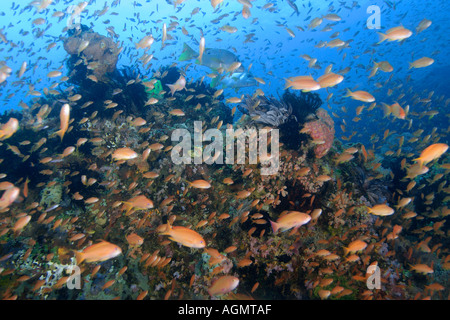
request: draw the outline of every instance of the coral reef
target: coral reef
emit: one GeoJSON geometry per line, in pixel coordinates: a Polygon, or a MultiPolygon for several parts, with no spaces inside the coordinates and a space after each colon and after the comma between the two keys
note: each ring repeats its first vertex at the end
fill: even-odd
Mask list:
{"type": "MultiPolygon", "coordinates": [[[[282,98],[278,100],[272,96],[268,97],[256,94],[252,96],[248,95],[244,96],[243,103],[238,105],[240,111],[250,116],[250,124],[259,124],[272,126],[280,129],[280,141],[290,149],[299,150],[301,145],[306,139],[305,135],[299,132],[300,129],[309,118],[313,117],[322,103],[321,99],[317,94],[308,92],[301,92],[297,95],[286,89],[283,94],[282,98]]],[[[322,112],[318,112],[317,117],[325,117],[324,121],[334,130],[333,126],[322,112]]]]}
{"type": "MultiPolygon", "coordinates": [[[[334,123],[326,111],[320,108],[321,100],[314,94],[285,92],[280,102],[273,97],[247,96],[240,108],[249,115],[234,122],[231,109],[222,100],[224,95],[200,81],[187,83],[185,88],[170,94],[167,85],[176,81],[184,71],[166,66],[153,74],[151,79],[143,78],[130,67],[110,72],[108,81],[95,83],[74,73],[68,81],[74,85],[73,91],[35,98],[33,107],[20,114],[21,129],[6,141],[21,152],[0,144],[0,151],[16,160],[2,170],[8,178],[28,193],[0,213],[0,294],[5,299],[225,299],[232,298],[289,299],[383,299],[413,298],[417,293],[417,288],[405,285],[410,281],[426,287],[437,281],[447,285],[448,262],[443,259],[438,248],[444,244],[443,212],[436,202],[445,200],[441,194],[433,195],[433,189],[446,187],[440,180],[441,168],[433,169],[417,181],[434,180],[431,189],[409,190],[419,201],[425,191],[426,205],[415,199],[397,215],[381,218],[368,213],[368,206],[398,200],[392,195],[395,190],[385,179],[395,172],[397,185],[405,185],[406,169],[396,161],[382,161],[371,149],[369,153],[360,145],[351,145],[350,161],[335,161],[348,150],[334,139],[334,123]],[[193,121],[202,121],[202,132],[209,128],[242,128],[271,125],[280,129],[279,171],[272,175],[261,175],[262,164],[239,163],[227,164],[174,164],[170,154],[177,142],[169,139],[174,129],[184,128],[193,135],[193,121]],[[122,254],[106,260],[79,263],[82,288],[68,289],[64,271],[74,267],[76,254],[103,239],[121,248],[122,254]],[[169,221],[172,226],[182,226],[198,233],[205,239],[206,248],[189,248],[161,234],[169,221]],[[59,124],[60,98],[82,92],[80,100],[70,101],[72,125],[62,140],[54,134],[59,124]],[[298,211],[312,216],[306,225],[276,233],[271,225],[290,211],[298,211]],[[224,297],[209,296],[208,289],[222,274],[239,277],[239,287],[224,297]],[[382,269],[382,290],[368,291],[366,286],[367,268],[375,263],[382,269]],[[419,261],[434,265],[435,274],[425,279],[409,270],[410,262],[419,261]],[[424,234],[434,230],[438,239],[429,244],[424,240],[416,250],[408,240],[419,233],[424,234]],[[132,159],[117,161],[111,158],[115,150],[127,147],[138,155],[132,159]],[[365,241],[367,248],[349,255],[346,248],[355,240],[365,241]],[[130,206],[130,201],[141,195],[151,201],[151,207],[130,206]],[[425,212],[437,210],[421,219],[407,220],[403,215],[412,211],[425,212]],[[191,182],[201,179],[207,181],[210,188],[198,189],[191,182]],[[26,215],[31,216],[29,223],[19,230],[15,225],[26,215]],[[143,240],[135,244],[127,237],[132,234],[143,240]],[[155,92],[152,87],[157,81],[162,85],[155,92]],[[72,152],[63,156],[67,147],[73,147],[72,152]]],[[[188,151],[188,155],[203,154],[203,146],[188,151]]]]}
{"type": "Polygon", "coordinates": [[[323,103],[318,94],[310,92],[297,91],[299,93],[295,93],[289,90],[285,90],[281,99],[284,103],[292,108],[292,113],[295,117],[296,121],[300,124],[305,123],[309,117],[317,111],[323,103]]]}
{"type": "MultiPolygon", "coordinates": [[[[371,43],[374,30],[349,30],[358,24],[348,25],[362,11],[358,1],[329,2],[329,7],[312,8],[300,15],[294,1],[242,1],[198,1],[69,1],[37,0],[13,2],[0,10],[4,25],[0,30],[0,93],[4,107],[21,109],[0,114],[0,300],[176,300],[263,299],[348,300],[441,299],[450,298],[450,230],[450,165],[448,111],[450,103],[445,85],[445,48],[436,32],[445,32],[441,20],[429,15],[420,23],[413,37],[397,45],[371,43]],[[423,70],[407,69],[404,49],[429,55],[436,61],[437,88],[420,79],[423,70]],[[373,288],[368,281],[375,278],[381,287],[373,288]],[[328,33],[331,41],[318,40],[328,33]],[[277,170],[267,173],[268,164],[277,170]],[[261,17],[273,20],[263,24],[261,17]]],[[[420,15],[397,9],[408,1],[381,1],[384,22],[414,25],[420,15]]],[[[429,6],[424,15],[444,1],[416,1],[412,7],[429,6]]]]}

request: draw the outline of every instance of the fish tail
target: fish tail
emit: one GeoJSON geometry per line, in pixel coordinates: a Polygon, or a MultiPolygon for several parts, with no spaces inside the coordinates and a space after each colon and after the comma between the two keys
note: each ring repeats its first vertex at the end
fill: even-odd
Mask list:
{"type": "Polygon", "coordinates": [[[211,89],[212,88],[218,87],[217,86],[219,82],[219,77],[216,77],[212,79],[210,85],[211,89]]]}
{"type": "Polygon", "coordinates": [[[345,256],[349,253],[349,249],[346,247],[343,248],[344,252],[344,256],[345,256]]]}
{"type": "Polygon", "coordinates": [[[286,80],[284,90],[288,89],[289,88],[293,86],[291,85],[293,85],[291,80],[285,78],[285,82],[286,80]]]}
{"type": "Polygon", "coordinates": [[[76,261],[77,265],[81,264],[85,259],[85,257],[84,253],[77,251],[75,251],[76,261]]]}
{"type": "Polygon", "coordinates": [[[421,171],[423,167],[423,161],[420,157],[412,160],[415,161],[419,163],[419,167],[421,171]]]}
{"type": "Polygon", "coordinates": [[[56,132],[56,135],[60,136],[61,140],[62,141],[65,134],[65,131],[61,130],[60,130],[56,132]]]}
{"type": "Polygon", "coordinates": [[[377,32],[380,37],[380,41],[376,44],[379,44],[383,42],[388,39],[387,35],[384,34],[380,32],[377,32]]]}
{"type": "Polygon", "coordinates": [[[167,84],[167,85],[170,89],[170,90],[172,97],[175,92],[175,86],[171,84],[167,84]]]}
{"type": "Polygon", "coordinates": [[[126,210],[125,216],[128,216],[130,212],[133,209],[133,205],[129,202],[125,202],[124,200],[123,204],[126,210]]]}
{"type": "Polygon", "coordinates": [[[351,97],[352,95],[352,91],[351,93],[350,89],[347,88],[346,91],[347,89],[347,94],[343,97],[351,97]]]}
{"type": "Polygon", "coordinates": [[[413,63],[410,62],[409,65],[409,66],[408,70],[412,69],[414,66],[413,67],[413,63]]]}
{"type": "Polygon", "coordinates": [[[132,206],[129,206],[125,214],[125,216],[128,216],[132,210],[133,209],[132,206]]]}
{"type": "Polygon", "coordinates": [[[275,222],[271,220],[269,220],[271,224],[272,229],[274,234],[276,234],[279,228],[279,225],[275,222]]]}
{"type": "Polygon", "coordinates": [[[378,67],[373,67],[370,76],[369,74],[369,78],[370,78],[376,75],[378,70],[378,67]]]}
{"type": "Polygon", "coordinates": [[[388,117],[392,112],[392,110],[390,106],[384,103],[382,103],[383,107],[383,109],[384,117],[388,117]]]}
{"type": "Polygon", "coordinates": [[[161,231],[161,235],[171,235],[172,226],[171,225],[169,220],[167,220],[166,227],[166,228],[162,233],[161,231]]]}
{"type": "Polygon", "coordinates": [[[178,60],[180,61],[184,61],[193,59],[193,58],[198,56],[198,55],[190,46],[185,43],[184,42],[182,54],[180,56],[178,60]]]}

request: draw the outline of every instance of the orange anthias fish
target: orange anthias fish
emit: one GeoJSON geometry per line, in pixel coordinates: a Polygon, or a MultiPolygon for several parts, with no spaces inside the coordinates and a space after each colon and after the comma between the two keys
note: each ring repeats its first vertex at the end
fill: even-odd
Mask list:
{"type": "Polygon", "coordinates": [[[23,194],[26,199],[28,196],[28,183],[31,181],[27,178],[29,177],[27,177],[24,184],[23,193],[23,194]]]}
{"type": "Polygon", "coordinates": [[[394,213],[394,209],[393,209],[388,206],[384,204],[379,204],[372,207],[373,208],[368,208],[368,212],[374,215],[382,216],[386,216],[391,215],[394,213]]]}
{"type": "Polygon", "coordinates": [[[185,116],[185,113],[180,109],[174,109],[170,111],[169,110],[169,114],[176,116],[185,116]]]}
{"type": "Polygon", "coordinates": [[[344,77],[341,75],[333,73],[328,73],[318,78],[318,82],[319,82],[321,88],[333,87],[334,86],[340,83],[344,80],[344,77]]]}
{"type": "Polygon", "coordinates": [[[298,77],[293,77],[285,79],[286,80],[285,89],[291,88],[294,90],[311,91],[319,90],[321,87],[319,83],[320,82],[315,81],[311,76],[296,76],[298,77]]]}
{"type": "Polygon", "coordinates": [[[426,57],[424,57],[419,59],[418,59],[411,63],[409,63],[409,69],[416,68],[423,68],[429,66],[434,63],[434,59],[426,57]]]}
{"type": "Polygon", "coordinates": [[[359,239],[352,242],[346,247],[344,247],[345,256],[346,255],[349,253],[352,253],[363,250],[367,247],[367,243],[359,239]]]}
{"type": "Polygon", "coordinates": [[[18,187],[14,187],[14,186],[5,191],[0,199],[0,210],[2,210],[10,206],[17,198],[19,196],[20,190],[18,187]]]}
{"type": "Polygon", "coordinates": [[[76,256],[77,264],[81,264],[83,261],[88,262],[95,262],[106,261],[119,255],[123,252],[120,247],[116,245],[103,240],[101,242],[97,243],[86,248],[80,252],[76,252],[76,256]]]}
{"type": "Polygon", "coordinates": [[[70,112],[70,108],[69,104],[64,104],[61,109],[60,114],[60,130],[55,133],[60,136],[61,140],[62,141],[65,134],[68,129],[69,125],[70,112]]]}
{"type": "Polygon", "coordinates": [[[123,160],[130,160],[138,157],[138,154],[134,151],[131,149],[127,147],[123,148],[120,148],[114,151],[112,155],[112,157],[113,159],[118,161],[123,160]]]}
{"type": "Polygon", "coordinates": [[[386,40],[391,41],[401,41],[405,39],[410,37],[412,34],[412,32],[402,26],[398,26],[400,27],[395,27],[388,30],[385,34],[378,32],[378,33],[380,37],[380,42],[379,40],[378,45],[386,40]]]}
{"type": "Polygon", "coordinates": [[[176,91],[179,91],[185,89],[186,81],[186,80],[183,76],[179,76],[181,77],[173,84],[167,84],[170,89],[172,97],[173,95],[176,91]]]}
{"type": "Polygon", "coordinates": [[[347,95],[343,96],[346,97],[351,97],[355,100],[361,101],[364,102],[374,102],[375,100],[375,98],[369,93],[365,91],[357,91],[353,92],[348,89],[347,90],[347,95]]]}
{"type": "Polygon", "coordinates": [[[124,202],[124,205],[127,211],[126,215],[127,214],[133,209],[142,210],[151,209],[155,206],[154,205],[153,201],[149,199],[145,196],[143,195],[139,195],[124,202]]]}
{"type": "Polygon", "coordinates": [[[375,67],[383,71],[384,72],[391,72],[393,71],[393,67],[392,66],[388,61],[384,61],[378,62],[378,63],[374,61],[374,63],[375,67]]]}
{"type": "Polygon", "coordinates": [[[9,138],[18,130],[19,124],[18,120],[14,118],[10,118],[7,123],[1,126],[0,131],[0,140],[2,141],[9,138]]]}
{"type": "Polygon", "coordinates": [[[152,35],[145,35],[136,45],[135,43],[136,49],[143,49],[147,50],[150,48],[154,41],[154,39],[152,35]]]}
{"type": "Polygon", "coordinates": [[[414,272],[425,274],[429,274],[434,273],[434,270],[432,268],[425,264],[418,264],[414,265],[409,265],[411,266],[411,270],[416,271],[414,272]]]}
{"type": "Polygon", "coordinates": [[[239,280],[237,277],[225,275],[226,276],[221,276],[221,277],[214,281],[210,288],[208,289],[208,293],[212,296],[217,296],[225,294],[230,292],[236,288],[239,284],[239,280]]]}
{"type": "Polygon", "coordinates": [[[431,145],[423,150],[420,155],[419,158],[414,159],[414,161],[416,161],[420,164],[420,168],[433,160],[438,158],[444,154],[448,149],[450,147],[446,144],[442,143],[437,143],[431,145]]]}
{"type": "Polygon", "coordinates": [[[185,227],[180,226],[176,226],[172,227],[168,221],[166,226],[166,230],[161,233],[163,235],[170,235],[169,239],[173,241],[177,242],[185,246],[193,248],[203,248],[206,246],[206,242],[200,234],[193,230],[185,227]]]}
{"type": "Polygon", "coordinates": [[[286,231],[292,228],[298,229],[301,226],[308,223],[311,219],[312,218],[308,214],[296,211],[289,211],[289,212],[279,218],[278,218],[276,222],[270,221],[272,228],[273,232],[276,234],[279,229],[282,232],[286,231]]]}
{"type": "Polygon", "coordinates": [[[427,19],[423,19],[416,28],[416,32],[419,33],[425,30],[431,26],[432,23],[433,22],[427,19]]]}
{"type": "Polygon", "coordinates": [[[406,117],[406,112],[397,102],[391,105],[388,105],[384,103],[382,103],[385,117],[390,116],[388,115],[393,114],[396,118],[404,120],[406,117]]]}
{"type": "Polygon", "coordinates": [[[191,182],[187,181],[190,187],[193,187],[199,189],[208,189],[212,186],[211,185],[208,181],[204,180],[196,180],[191,182]]]}
{"type": "Polygon", "coordinates": [[[128,242],[131,246],[139,246],[143,244],[144,240],[143,238],[139,236],[135,233],[133,233],[126,236],[127,243],[128,242]]]}
{"type": "Polygon", "coordinates": [[[15,233],[20,231],[30,222],[31,218],[31,216],[30,215],[26,215],[18,220],[11,229],[15,232],[15,233]]]}

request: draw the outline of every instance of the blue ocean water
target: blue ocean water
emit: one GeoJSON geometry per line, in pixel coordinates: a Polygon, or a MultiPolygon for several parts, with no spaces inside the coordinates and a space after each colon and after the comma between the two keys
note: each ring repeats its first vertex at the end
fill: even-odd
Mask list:
{"type": "MultiPolygon", "coordinates": [[[[392,79],[401,81],[409,75],[413,81],[421,79],[431,70],[408,70],[408,62],[423,56],[432,56],[436,61],[432,68],[441,69],[446,66],[446,50],[449,40],[444,31],[448,25],[445,15],[440,15],[449,4],[445,1],[344,1],[297,1],[298,14],[288,5],[288,1],[256,2],[250,10],[251,16],[245,20],[241,13],[243,5],[236,1],[224,1],[216,10],[206,1],[185,1],[176,7],[165,1],[117,1],[118,5],[109,9],[105,14],[99,17],[94,15],[114,2],[89,1],[88,9],[81,15],[80,23],[92,26],[97,33],[108,35],[106,27],[113,27],[117,36],[115,40],[123,43],[124,51],[119,60],[119,65],[132,66],[148,76],[160,66],[175,62],[183,49],[183,42],[197,48],[202,31],[206,40],[206,47],[226,49],[233,51],[247,69],[251,65],[252,74],[265,80],[266,84],[259,87],[268,94],[276,94],[283,90],[285,78],[309,73],[314,77],[322,75],[323,70],[306,68],[309,62],[299,56],[307,54],[316,59],[322,69],[333,63],[333,72],[350,67],[345,79],[348,87],[370,88],[373,84],[367,77],[367,69],[373,66],[373,60],[387,59],[396,68],[392,79]],[[403,43],[386,43],[377,47],[378,33],[399,25],[414,30],[423,18],[434,21],[425,33],[417,34],[403,43]],[[151,50],[155,58],[149,70],[141,70],[137,62],[138,54],[133,45],[147,34],[152,34],[156,40],[151,50]],[[337,32],[339,39],[350,42],[349,47],[342,50],[331,48],[314,48],[321,41],[329,41],[330,35],[337,32]],[[343,19],[339,22],[325,21],[315,29],[307,30],[312,19],[325,15],[330,12],[336,13],[343,19]],[[366,24],[373,14],[366,9],[372,5],[378,6],[380,10],[380,29],[368,29],[366,24]],[[167,33],[173,38],[168,40],[166,46],[161,50],[162,25],[175,22],[174,28],[167,33]],[[219,29],[228,24],[237,28],[236,33],[228,33],[219,29]],[[180,30],[183,25],[190,34],[186,37],[180,30]],[[295,39],[287,32],[286,27],[294,31],[295,39]],[[274,4],[268,9],[262,8],[266,4],[274,4]],[[251,42],[245,43],[245,38],[250,35],[251,42]],[[322,31],[328,26],[332,26],[329,31],[322,31]],[[191,14],[197,8],[199,13],[191,14]],[[211,22],[221,17],[219,21],[211,22]]],[[[25,60],[29,64],[28,81],[40,89],[51,84],[46,77],[46,70],[53,70],[63,66],[66,53],[58,39],[65,36],[63,29],[67,24],[68,14],[61,19],[50,17],[56,11],[67,12],[69,6],[78,3],[70,1],[53,1],[47,11],[37,13],[35,8],[24,2],[4,0],[2,8],[2,32],[10,42],[2,48],[2,57],[15,72],[25,60]],[[40,16],[49,20],[44,26],[33,26],[32,21],[40,16]],[[44,49],[52,42],[56,42],[57,46],[48,51],[44,49]],[[35,36],[45,29],[39,38],[35,36]]],[[[20,87],[13,76],[2,90],[3,95],[15,93],[16,99],[5,99],[1,109],[17,108],[17,96],[23,96],[27,92],[14,92],[20,87]]],[[[204,67],[194,66],[188,70],[197,80],[210,71],[204,67]]],[[[389,74],[372,80],[381,81],[388,79],[389,74]]],[[[345,92],[343,88],[335,88],[339,92],[345,92]]]]}
{"type": "MultiPolygon", "coordinates": [[[[319,1],[291,1],[298,9],[297,13],[286,0],[252,4],[250,17],[244,18],[241,12],[243,5],[237,1],[223,1],[215,11],[209,1],[185,1],[176,6],[168,1],[106,1],[90,1],[87,9],[80,17],[80,23],[92,27],[95,32],[108,36],[107,28],[112,27],[116,36],[114,40],[120,43],[124,49],[117,66],[127,66],[150,78],[155,71],[162,66],[176,63],[185,43],[196,49],[203,33],[207,48],[225,49],[234,52],[245,68],[251,68],[251,74],[264,80],[265,84],[257,85],[265,94],[277,96],[282,94],[286,78],[302,75],[321,76],[327,66],[332,65],[334,72],[349,69],[344,82],[339,86],[318,92],[324,101],[330,92],[334,95],[331,106],[334,111],[343,104],[349,111],[357,107],[356,103],[342,98],[347,88],[372,90],[389,104],[393,102],[386,98],[386,88],[374,88],[374,84],[388,81],[413,84],[414,90],[436,90],[436,94],[448,94],[448,81],[440,77],[447,66],[447,51],[449,39],[444,32],[449,23],[445,16],[441,14],[449,4],[444,0],[431,2],[423,1],[319,1]],[[423,18],[431,20],[432,24],[424,33],[416,34],[402,43],[393,42],[376,45],[379,39],[378,33],[400,25],[414,31],[423,18]],[[138,60],[141,54],[135,47],[135,43],[149,33],[156,39],[150,51],[154,56],[150,66],[142,67],[138,60]],[[394,73],[378,73],[374,78],[368,78],[374,61],[388,60],[394,67],[394,73]],[[432,57],[436,62],[430,67],[420,70],[408,70],[408,63],[424,56],[432,57]],[[324,20],[321,25],[311,30],[307,27],[314,18],[323,16],[330,12],[337,14],[343,19],[337,22],[324,20]],[[334,48],[316,48],[319,43],[329,41],[332,34],[349,44],[344,49],[334,48]],[[380,9],[379,28],[367,29],[367,21],[375,22],[370,6],[376,6],[380,9]],[[170,37],[161,51],[162,26],[173,24],[168,33],[170,37]],[[308,62],[301,55],[307,55],[317,59],[316,68],[308,68],[308,62]],[[220,29],[224,24],[238,28],[235,33],[229,33],[220,29]],[[97,16],[104,8],[110,8],[101,16],[97,16]],[[181,26],[186,28],[188,35],[182,33],[181,26]],[[295,36],[290,35],[286,29],[292,30],[295,36]]],[[[46,77],[49,70],[61,69],[64,74],[67,55],[60,40],[69,19],[70,6],[78,3],[70,1],[53,1],[48,10],[38,13],[34,7],[24,2],[5,0],[2,11],[2,32],[9,43],[3,43],[2,58],[14,72],[2,89],[1,110],[20,110],[19,101],[30,101],[29,90],[30,84],[38,91],[55,83],[46,77]],[[23,79],[17,79],[17,73],[23,61],[29,63],[23,79]],[[43,16],[47,21],[43,26],[33,25],[32,21],[43,16]],[[63,18],[51,17],[57,11],[66,13],[63,18]],[[52,43],[56,43],[55,47],[45,50],[52,43]]],[[[186,71],[191,80],[198,80],[211,72],[209,68],[193,64],[186,71]]],[[[238,95],[251,93],[255,88],[239,88],[238,95]]],[[[178,63],[179,68],[185,66],[192,61],[178,63]]],[[[227,95],[232,96],[235,90],[226,90],[227,95]]],[[[360,131],[363,127],[356,125],[356,130],[360,131]]]]}

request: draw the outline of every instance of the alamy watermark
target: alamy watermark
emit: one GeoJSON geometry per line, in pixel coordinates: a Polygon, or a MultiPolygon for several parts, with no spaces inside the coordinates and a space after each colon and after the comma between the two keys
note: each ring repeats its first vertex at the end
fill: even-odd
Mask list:
{"type": "Polygon", "coordinates": [[[68,268],[65,270],[72,274],[68,277],[68,278],[66,282],[67,288],[71,290],[74,289],[81,289],[81,271],[79,267],[77,266],[73,266],[70,268],[68,268]]]}
{"type": "MultiPolygon", "coordinates": [[[[50,287],[61,281],[65,279],[64,283],[61,283],[62,286],[65,283],[68,289],[71,290],[75,289],[80,290],[81,288],[81,271],[79,266],[75,265],[63,265],[57,264],[56,267],[52,267],[47,270],[46,274],[39,279],[45,280],[45,286],[50,287]]],[[[54,266],[56,264],[50,263],[51,266],[54,266]]]]}
{"type": "Polygon", "coordinates": [[[367,14],[371,14],[367,20],[366,25],[368,29],[381,29],[381,10],[379,6],[375,5],[372,5],[367,8],[367,14]]]}
{"type": "Polygon", "coordinates": [[[69,16],[67,20],[67,28],[70,29],[76,28],[78,31],[81,27],[81,14],[88,4],[87,0],[86,2],[82,2],[77,5],[72,5],[67,8],[67,13],[69,16]]]}
{"type": "Polygon", "coordinates": [[[225,150],[225,164],[246,164],[246,141],[248,141],[248,164],[258,164],[258,159],[261,166],[261,175],[272,175],[277,173],[279,169],[279,133],[278,129],[258,129],[254,128],[248,129],[225,129],[225,146],[224,141],[223,132],[218,129],[209,129],[202,133],[202,121],[194,121],[194,145],[192,148],[192,136],[188,129],[175,129],[172,133],[171,138],[172,142],[180,142],[172,148],[171,155],[172,161],[176,164],[200,164],[204,163],[209,164],[224,164],[224,148],[225,150]],[[235,139],[237,146],[236,158],[235,155],[235,139]],[[204,147],[203,142],[212,142],[204,147]],[[269,140],[270,138],[270,155],[268,150],[269,140]]]}
{"type": "Polygon", "coordinates": [[[374,265],[370,265],[367,269],[366,273],[368,276],[366,282],[367,288],[370,290],[377,289],[381,289],[381,272],[379,267],[374,265]]]}

